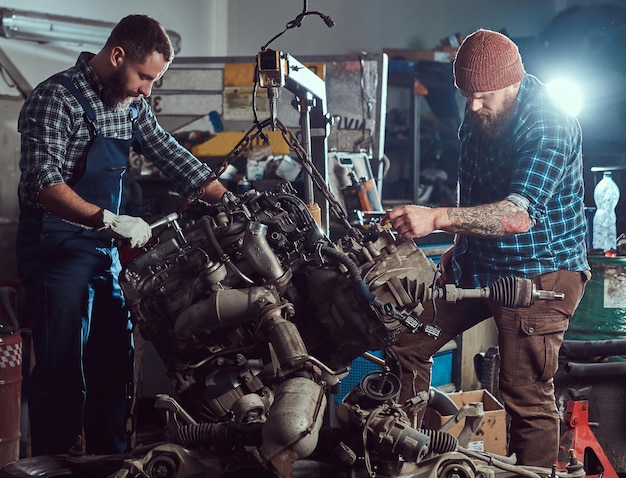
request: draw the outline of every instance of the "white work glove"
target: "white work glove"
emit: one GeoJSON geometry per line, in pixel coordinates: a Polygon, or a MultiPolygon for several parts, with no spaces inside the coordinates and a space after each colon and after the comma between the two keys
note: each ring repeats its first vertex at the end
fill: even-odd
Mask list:
{"type": "Polygon", "coordinates": [[[128,240],[131,247],[135,248],[144,246],[150,239],[152,235],[152,231],[150,225],[140,218],[126,215],[116,215],[109,210],[103,209],[103,226],[100,231],[105,232],[118,239],[128,240]]]}

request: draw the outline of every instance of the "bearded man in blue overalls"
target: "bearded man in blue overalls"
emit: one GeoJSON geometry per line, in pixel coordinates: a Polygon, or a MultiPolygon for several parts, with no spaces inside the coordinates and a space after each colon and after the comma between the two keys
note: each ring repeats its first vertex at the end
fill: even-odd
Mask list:
{"type": "Polygon", "coordinates": [[[201,198],[209,202],[218,202],[226,189],[217,181],[210,182],[211,169],[192,155],[161,127],[144,98],[149,96],[154,82],[162,77],[173,59],[173,49],[169,37],[160,23],[146,15],[130,15],[119,22],[98,54],[82,52],[74,66],[44,81],[35,88],[25,101],[19,117],[18,130],[21,134],[21,176],[19,184],[20,218],[17,241],[18,268],[26,295],[25,317],[32,329],[35,364],[30,378],[29,409],[32,455],[64,454],[84,437],[86,453],[95,454],[125,453],[129,448],[127,425],[132,389],[134,356],[131,325],[118,280],[121,265],[115,240],[123,240],[133,247],[143,247],[151,237],[151,228],[142,218],[119,214],[123,174],[127,167],[130,149],[140,152],[169,178],[178,192],[185,196],[201,190],[201,198]]]}

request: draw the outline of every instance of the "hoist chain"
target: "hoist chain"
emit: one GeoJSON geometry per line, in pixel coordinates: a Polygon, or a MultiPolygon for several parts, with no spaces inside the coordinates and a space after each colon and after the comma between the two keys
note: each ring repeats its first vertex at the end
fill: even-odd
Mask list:
{"type": "Polygon", "coordinates": [[[315,185],[323,194],[329,205],[329,210],[333,215],[350,233],[355,238],[362,239],[361,233],[352,226],[348,220],[347,215],[343,207],[335,198],[333,194],[328,187],[324,177],[320,173],[311,160],[303,147],[293,132],[284,125],[281,121],[277,119],[275,124],[282,134],[285,141],[296,154],[306,172],[313,181],[315,185]]]}
{"type": "Polygon", "coordinates": [[[243,137],[225,158],[224,161],[214,168],[209,181],[217,180],[226,170],[230,164],[244,152],[248,150],[255,140],[260,137],[267,144],[269,141],[263,130],[267,126],[272,123],[270,119],[267,119],[262,122],[256,122],[246,133],[243,137]]]}

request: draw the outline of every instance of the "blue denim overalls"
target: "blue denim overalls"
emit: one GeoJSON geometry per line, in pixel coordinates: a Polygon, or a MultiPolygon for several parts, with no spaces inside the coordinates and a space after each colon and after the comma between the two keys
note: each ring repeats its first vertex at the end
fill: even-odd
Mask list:
{"type": "MultiPolygon", "coordinates": [[[[36,363],[31,375],[28,396],[32,451],[33,456],[65,453],[76,443],[79,436],[85,436],[87,453],[99,454],[125,453],[129,447],[127,428],[132,396],[134,365],[132,328],[118,281],[121,268],[118,251],[110,236],[70,224],[51,214],[21,209],[17,245],[18,267],[26,295],[26,318],[31,323],[36,363]]],[[[131,145],[140,146],[140,134],[134,124],[137,113],[136,107],[132,106],[129,120],[133,122],[133,137],[124,140],[104,137],[98,127],[93,109],[67,77],[56,75],[54,80],[66,87],[82,105],[92,129],[93,141],[88,152],[85,172],[73,188],[82,198],[114,212],[119,212],[123,175],[126,169],[131,145]]]]}

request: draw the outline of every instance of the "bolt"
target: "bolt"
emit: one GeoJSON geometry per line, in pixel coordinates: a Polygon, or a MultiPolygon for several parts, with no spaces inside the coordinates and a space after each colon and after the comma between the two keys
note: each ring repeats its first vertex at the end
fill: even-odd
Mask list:
{"type": "Polygon", "coordinates": [[[167,466],[163,464],[158,464],[160,465],[155,466],[153,470],[155,478],[166,478],[170,475],[169,470],[167,466]]]}
{"type": "Polygon", "coordinates": [[[174,478],[176,474],[176,465],[168,456],[164,456],[158,458],[153,464],[150,470],[150,478],[174,478]]]}

